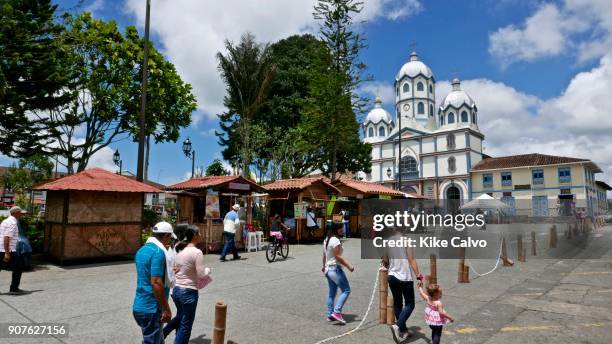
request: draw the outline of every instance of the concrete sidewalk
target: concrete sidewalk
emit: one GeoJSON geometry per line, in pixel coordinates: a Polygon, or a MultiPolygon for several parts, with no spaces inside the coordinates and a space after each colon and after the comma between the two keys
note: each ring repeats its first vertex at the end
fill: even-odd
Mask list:
{"type": "MultiPolygon", "coordinates": [[[[443,342],[464,343],[577,343],[608,343],[612,333],[612,229],[608,227],[602,233],[592,234],[588,249],[601,252],[598,259],[548,260],[529,259],[510,268],[500,267],[492,274],[480,278],[473,274],[470,284],[457,284],[457,262],[453,260],[438,260],[439,284],[443,286],[445,308],[458,320],[444,329],[443,342]]],[[[360,260],[359,239],[350,239],[345,244],[345,255],[356,267],[356,272],[348,274],[352,291],[344,310],[349,323],[344,327],[324,321],[327,282],[320,271],[321,245],[291,245],[288,259],[270,263],[266,261],[264,252],[244,253],[241,261],[220,263],[215,255],[205,256],[206,264],[213,269],[213,283],[200,293],[200,299],[191,343],[211,343],[215,301],[228,303],[228,317],[226,337],[240,343],[310,343],[351,330],[361,321],[370,300],[379,262],[374,260],[360,260]]],[[[136,278],[132,261],[107,264],[61,267],[50,265],[40,267],[37,271],[24,274],[22,288],[34,292],[23,296],[0,295],[0,322],[60,322],[69,324],[70,334],[69,338],[23,339],[0,339],[4,343],[137,343],[140,339],[139,329],[132,318],[131,308],[136,278]]],[[[378,304],[376,299],[364,326],[357,332],[334,341],[332,343],[393,343],[388,327],[378,324],[378,304]]],[[[409,328],[416,334],[405,342],[428,343],[430,332],[423,319],[423,304],[416,293],[418,303],[408,323],[409,328]]],[[[481,273],[494,266],[495,260],[472,261],[472,268],[481,273]]],[[[7,291],[11,273],[2,271],[0,275],[0,291],[7,291]]],[[[419,261],[422,272],[429,273],[428,261],[419,261]]]]}

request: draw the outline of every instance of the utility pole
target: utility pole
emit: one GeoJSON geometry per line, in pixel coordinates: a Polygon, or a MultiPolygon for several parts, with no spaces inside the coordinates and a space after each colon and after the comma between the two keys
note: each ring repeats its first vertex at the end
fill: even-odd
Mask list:
{"type": "Polygon", "coordinates": [[[147,94],[148,64],[149,42],[150,5],[150,0],[146,0],[146,13],[145,26],[143,60],[142,86],[141,107],[139,122],[139,136],[137,176],[137,180],[142,182],[143,178],[145,138],[145,122],[146,106],[147,94]]]}

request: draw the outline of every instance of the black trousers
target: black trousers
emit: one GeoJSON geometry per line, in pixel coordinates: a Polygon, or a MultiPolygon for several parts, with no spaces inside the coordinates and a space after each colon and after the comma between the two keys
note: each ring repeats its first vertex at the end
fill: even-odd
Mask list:
{"type": "MultiPolygon", "coordinates": [[[[12,271],[12,276],[11,280],[10,291],[16,291],[19,287],[23,270],[23,265],[21,261],[21,257],[15,252],[10,252],[10,259],[8,263],[2,261],[2,267],[0,270],[5,270],[12,271]]],[[[1,252],[2,260],[4,257],[4,252],[1,252]]]]}

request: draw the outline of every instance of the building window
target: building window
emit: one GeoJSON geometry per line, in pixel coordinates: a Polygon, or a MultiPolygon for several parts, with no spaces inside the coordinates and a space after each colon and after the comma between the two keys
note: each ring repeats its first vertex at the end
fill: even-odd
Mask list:
{"type": "Polygon", "coordinates": [[[385,129],[384,127],[380,127],[379,130],[379,136],[383,136],[384,138],[385,134],[385,129]]]}
{"type": "Polygon", "coordinates": [[[571,181],[571,171],[570,167],[559,167],[558,170],[559,183],[570,183],[571,181]]]}
{"type": "Polygon", "coordinates": [[[536,169],[532,171],[532,184],[544,184],[544,173],[543,169],[536,169]]]}
{"type": "Polygon", "coordinates": [[[374,130],[371,126],[368,130],[368,137],[373,137],[374,135],[374,130]]]}
{"type": "Polygon", "coordinates": [[[429,91],[432,95],[433,93],[433,85],[431,84],[429,84],[429,91]]]}
{"type": "Polygon", "coordinates": [[[501,180],[502,186],[512,186],[512,173],[510,172],[502,172],[501,175],[501,180]]]}
{"type": "Polygon", "coordinates": [[[450,112],[448,115],[448,124],[451,124],[455,122],[454,113],[450,112]]]}
{"type": "Polygon", "coordinates": [[[400,172],[402,179],[413,179],[418,178],[418,174],[417,163],[416,161],[413,157],[407,156],[401,158],[400,163],[400,172]]]}
{"type": "Polygon", "coordinates": [[[455,157],[452,156],[448,158],[448,170],[451,174],[456,172],[456,161],[455,157]]]}
{"type": "Polygon", "coordinates": [[[425,108],[423,103],[421,102],[419,102],[418,105],[418,114],[424,114],[425,112],[425,108]]]}
{"type": "Polygon", "coordinates": [[[432,116],[433,116],[434,112],[432,103],[431,105],[430,103],[429,110],[429,115],[432,116]]]}
{"type": "Polygon", "coordinates": [[[409,85],[410,84],[406,83],[403,86],[403,91],[404,93],[408,93],[409,91],[409,85]]]}
{"type": "Polygon", "coordinates": [[[450,134],[446,136],[447,142],[447,149],[455,149],[455,136],[454,134],[450,134]]]}
{"type": "Polygon", "coordinates": [[[417,91],[422,91],[424,90],[424,86],[422,82],[418,82],[417,85],[417,91]]]}
{"type": "Polygon", "coordinates": [[[482,175],[482,179],[483,187],[485,188],[494,186],[493,185],[493,175],[490,173],[486,173],[482,175]]]}
{"type": "Polygon", "coordinates": [[[465,111],[464,110],[461,114],[461,121],[464,122],[468,122],[468,113],[465,111]]]}

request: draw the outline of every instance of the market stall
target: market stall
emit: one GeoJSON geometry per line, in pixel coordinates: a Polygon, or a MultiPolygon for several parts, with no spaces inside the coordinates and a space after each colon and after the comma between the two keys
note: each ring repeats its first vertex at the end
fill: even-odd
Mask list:
{"type": "MultiPolygon", "coordinates": [[[[254,194],[266,191],[258,184],[241,176],[231,175],[233,176],[208,176],[193,178],[167,187],[166,190],[177,196],[177,223],[186,223],[193,224],[199,227],[203,240],[203,245],[207,252],[218,252],[222,247],[223,237],[223,218],[230,209],[232,205],[237,203],[241,205],[239,216],[243,225],[253,223],[253,208],[254,194]]],[[[242,248],[242,229],[236,232],[236,246],[242,248]]]]}
{"type": "Polygon", "coordinates": [[[44,249],[47,254],[61,263],[71,260],[132,255],[140,248],[141,227],[145,193],[157,193],[162,191],[154,187],[120,175],[98,168],[93,168],[36,186],[34,190],[47,191],[45,219],[45,234],[44,249]]]}

